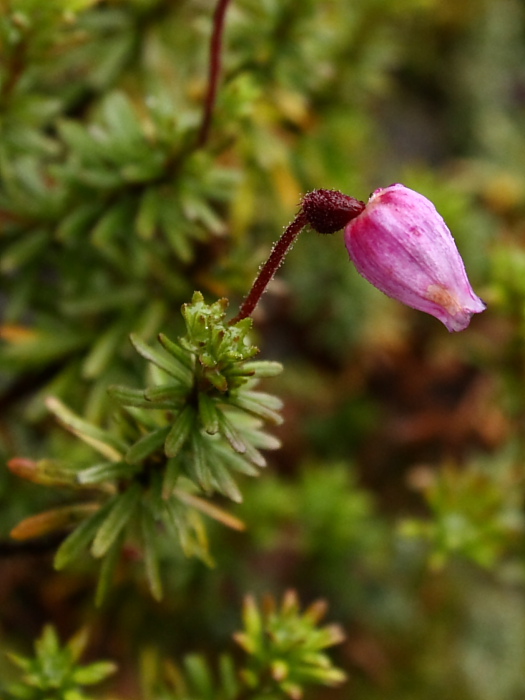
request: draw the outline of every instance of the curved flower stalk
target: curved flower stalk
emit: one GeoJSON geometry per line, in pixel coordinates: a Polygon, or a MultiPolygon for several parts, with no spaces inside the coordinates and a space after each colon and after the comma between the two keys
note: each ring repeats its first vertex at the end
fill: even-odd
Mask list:
{"type": "Polygon", "coordinates": [[[143,554],[147,575],[153,595],[159,599],[162,595],[158,542],[159,532],[165,531],[178,538],[186,555],[195,555],[209,562],[205,528],[198,514],[202,513],[236,529],[243,529],[243,523],[207,499],[216,491],[237,502],[243,499],[234,474],[256,476],[267,463],[260,449],[276,449],[280,443],[261,429],[264,422],[280,423],[280,399],[254,389],[260,378],[273,376],[282,370],[280,363],[251,360],[258,351],[246,338],[252,322],[247,320],[233,327],[225,323],[226,300],[207,305],[199,293],[195,293],[192,303],[182,307],[188,333],[176,342],[160,334],[158,348],[151,347],[135,336],[132,341],[139,354],[150,363],[153,382],[143,389],[114,386],[108,391],[123,410],[119,422],[113,430],[102,429],[83,420],[56,399],[49,399],[48,406],[66,428],[100,454],[102,458],[81,466],[55,460],[33,461],[19,458],[11,460],[10,468],[19,475],[41,484],[74,487],[82,492],[82,501],[25,519],[12,532],[12,536],[21,539],[73,528],[57,551],[55,562],[57,569],[66,566],[88,547],[94,557],[102,560],[97,601],[104,599],[124,543],[133,543],[138,532],[138,548],[143,554]]]}

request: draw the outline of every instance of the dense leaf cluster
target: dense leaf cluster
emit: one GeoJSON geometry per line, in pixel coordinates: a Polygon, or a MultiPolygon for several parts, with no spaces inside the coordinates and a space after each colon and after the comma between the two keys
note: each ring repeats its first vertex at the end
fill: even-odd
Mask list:
{"type": "Polygon", "coordinates": [[[255,476],[266,461],[260,449],[275,449],[280,443],[261,429],[263,421],[281,423],[279,399],[254,388],[260,378],[273,376],[281,371],[280,363],[250,360],[258,351],[247,336],[251,323],[249,319],[232,326],[225,321],[226,305],[224,299],[208,306],[197,292],[191,304],[184,305],[183,313],[188,333],[175,343],[161,333],[157,350],[136,337],[131,338],[136,350],[150,365],[151,384],[143,390],[114,385],[109,390],[113,399],[125,409],[110,429],[101,428],[74,414],[56,398],[49,398],[47,406],[67,429],[94,449],[103,458],[87,465],[74,465],[65,460],[43,460],[38,463],[16,457],[10,464],[13,471],[35,482],[53,486],[70,486],[87,495],[94,490],[98,495],[93,501],[86,495],[78,504],[62,506],[25,520],[11,534],[21,540],[77,525],[57,550],[55,566],[61,570],[89,545],[92,555],[102,562],[97,598],[101,603],[109,586],[122,549],[132,534],[138,536],[151,590],[156,599],[163,595],[157,541],[163,530],[179,540],[186,554],[209,560],[204,527],[198,514],[202,512],[236,528],[243,527],[240,522],[202,499],[218,492],[238,503],[243,498],[232,473],[255,476]]]}

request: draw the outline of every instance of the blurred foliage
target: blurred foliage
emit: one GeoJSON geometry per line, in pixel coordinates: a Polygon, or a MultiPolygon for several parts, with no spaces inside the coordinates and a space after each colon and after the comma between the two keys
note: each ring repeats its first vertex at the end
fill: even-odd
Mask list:
{"type": "Polygon", "coordinates": [[[252,597],[246,600],[244,608],[244,618],[245,630],[236,634],[235,639],[250,656],[249,666],[241,673],[246,685],[262,695],[273,694],[278,697],[283,694],[294,699],[302,698],[304,684],[319,683],[330,686],[338,685],[345,680],[345,673],[332,667],[331,661],[322,650],[342,641],[344,636],[340,628],[334,625],[316,629],[318,623],[325,613],[325,605],[320,601],[313,604],[300,616],[298,599],[292,591],[285,595],[281,608],[277,608],[274,601],[268,599],[266,609],[260,611],[252,597]]]}
{"type": "Polygon", "coordinates": [[[432,550],[431,565],[441,567],[448,557],[459,554],[466,559],[471,559],[479,565],[491,568],[510,550],[519,545],[519,539],[522,535],[524,524],[519,483],[522,478],[516,469],[506,464],[504,470],[491,459],[490,470],[473,464],[461,470],[445,465],[437,475],[425,474],[423,470],[416,476],[432,515],[430,520],[409,520],[402,524],[402,531],[406,536],[422,537],[430,542],[432,550]]]}
{"type": "Polygon", "coordinates": [[[317,600],[302,613],[295,592],[287,591],[280,607],[272,597],[266,597],[260,607],[252,596],[245,599],[243,614],[244,629],[234,634],[235,640],[247,655],[247,659],[240,669],[235,669],[235,664],[231,656],[223,654],[219,660],[218,678],[214,678],[213,670],[202,656],[194,654],[185,656],[182,667],[168,661],[160,670],[157,658],[150,654],[143,658],[143,676],[146,696],[170,700],[183,700],[190,697],[201,700],[232,700],[285,697],[298,700],[303,697],[304,686],[318,683],[330,686],[340,685],[345,679],[345,673],[334,667],[323,650],[341,642],[344,635],[337,625],[318,626],[326,611],[326,603],[317,600]]]}
{"type": "MultiPolygon", "coordinates": [[[[246,667],[236,671],[232,657],[224,654],[220,657],[220,679],[218,685],[214,682],[212,671],[203,657],[195,654],[185,656],[182,669],[170,661],[159,664],[156,655],[144,654],[142,666],[142,681],[145,696],[176,700],[190,697],[203,700],[234,700],[238,698],[287,697],[298,700],[303,697],[304,686],[317,683],[335,687],[345,680],[345,674],[333,666],[323,650],[341,642],[344,635],[337,625],[318,627],[326,611],[326,603],[318,600],[302,613],[295,592],[287,591],[279,608],[273,598],[267,596],[261,609],[251,596],[244,603],[244,629],[235,634],[235,639],[248,656],[246,667]]],[[[76,634],[65,646],[61,648],[55,629],[48,624],[35,644],[35,658],[26,658],[14,653],[8,653],[9,660],[22,671],[21,681],[9,685],[2,691],[7,697],[31,700],[89,700],[80,687],[100,683],[116,671],[115,663],[99,661],[84,666],[78,663],[87,643],[87,636],[84,630],[76,634]]]]}
{"type": "MultiPolygon", "coordinates": [[[[199,146],[215,2],[200,0],[0,0],[0,457],[0,647],[27,650],[50,621],[64,638],[90,622],[93,658],[113,658],[120,670],[106,682],[112,697],[163,700],[235,696],[239,683],[275,679],[266,697],[286,697],[298,683],[311,698],[513,700],[525,692],[524,442],[525,328],[525,194],[524,161],[525,9],[521,0],[375,0],[355,4],[340,0],[231,0],[226,17],[222,74],[209,139],[199,146]],[[351,269],[339,234],[324,237],[305,230],[249,323],[230,327],[224,297],[233,314],[284,225],[294,217],[302,193],[318,187],[339,189],[358,198],[398,180],[432,198],[454,233],[474,287],[489,305],[464,333],[448,335],[438,322],[382,296],[351,269]],[[246,595],[271,593],[277,601],[292,587],[306,606],[325,597],[347,638],[332,654],[349,681],[338,689],[308,684],[327,659],[315,640],[320,631],[294,604],[250,609],[266,628],[259,640],[262,653],[239,678],[236,653],[222,657],[246,595]],[[259,474],[263,450],[277,446],[261,479],[232,481],[232,473],[259,474]],[[308,657],[306,666],[278,674],[291,657],[285,640],[308,657]],[[173,503],[178,511],[174,530],[161,515],[173,503]],[[171,669],[162,683],[146,659],[171,669]],[[97,574],[106,602],[93,609],[97,574]],[[90,547],[102,566],[83,556],[62,558],[90,547]],[[282,621],[284,641],[271,625],[276,618],[282,621]],[[8,537],[22,522],[23,541],[8,537]],[[276,676],[264,673],[279,656],[276,676]],[[269,419],[275,438],[260,430],[269,419]]],[[[79,658],[48,628],[36,646],[65,663],[79,658]]],[[[14,664],[0,654],[0,682],[21,684],[14,664]]],[[[36,697],[28,680],[14,697],[36,697]]]]}
{"type": "Polygon", "coordinates": [[[46,625],[41,636],[35,643],[35,657],[31,659],[11,653],[8,658],[23,672],[21,682],[7,686],[7,697],[35,700],[50,698],[69,700],[87,700],[88,696],[84,694],[81,686],[88,686],[98,684],[116,671],[115,665],[110,662],[97,662],[87,665],[80,665],[78,662],[88,641],[85,632],[80,632],[63,647],[61,647],[55,629],[46,625]]]}

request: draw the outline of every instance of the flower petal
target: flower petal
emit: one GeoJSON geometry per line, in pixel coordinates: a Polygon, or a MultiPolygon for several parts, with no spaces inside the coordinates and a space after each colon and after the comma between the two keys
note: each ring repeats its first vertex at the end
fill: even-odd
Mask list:
{"type": "Polygon", "coordinates": [[[400,184],[374,191],[363,211],[348,223],[345,229],[345,243],[350,256],[360,274],[387,295],[400,301],[409,306],[435,316],[451,331],[459,331],[467,327],[473,314],[482,312],[486,308],[484,303],[474,292],[469,282],[464,265],[450,231],[432,203],[424,196],[400,184]]]}

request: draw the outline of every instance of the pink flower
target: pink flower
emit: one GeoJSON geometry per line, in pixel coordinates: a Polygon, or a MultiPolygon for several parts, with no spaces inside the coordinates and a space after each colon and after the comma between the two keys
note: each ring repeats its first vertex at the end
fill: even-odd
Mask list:
{"type": "Polygon", "coordinates": [[[348,252],[357,269],[366,279],[383,292],[409,306],[430,314],[442,321],[449,331],[460,331],[467,327],[473,314],[482,312],[486,307],[485,303],[475,294],[469,282],[464,265],[450,231],[432,203],[424,196],[400,184],[395,184],[375,191],[362,211],[345,226],[345,241],[348,252]]]}

